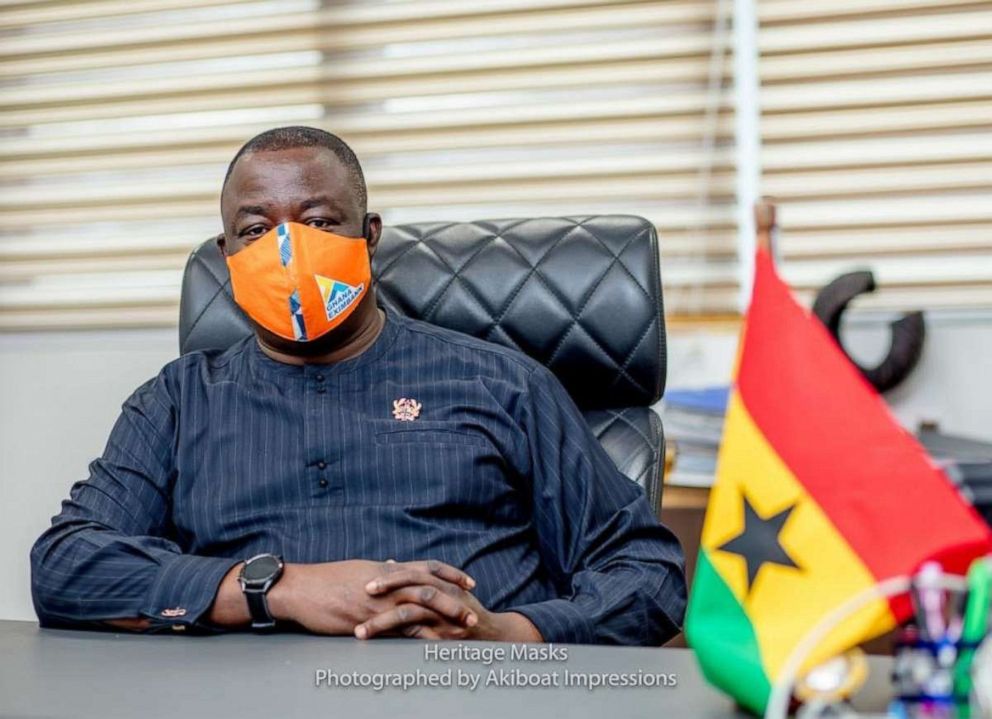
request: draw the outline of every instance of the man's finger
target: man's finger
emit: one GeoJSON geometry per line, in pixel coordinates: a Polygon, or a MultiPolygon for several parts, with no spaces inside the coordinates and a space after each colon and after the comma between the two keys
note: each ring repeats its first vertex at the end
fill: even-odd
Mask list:
{"type": "Polygon", "coordinates": [[[476,585],[475,580],[457,568],[435,560],[424,562],[411,562],[393,565],[379,577],[368,582],[365,590],[371,594],[378,594],[398,588],[402,586],[416,584],[435,584],[431,579],[436,578],[458,586],[465,589],[473,589],[476,585]]]}
{"type": "Polygon", "coordinates": [[[467,627],[475,626],[479,619],[476,613],[463,597],[454,596],[445,592],[433,585],[416,585],[403,587],[394,591],[388,596],[394,599],[397,605],[404,603],[410,603],[429,608],[456,624],[467,627]]]}
{"type": "Polygon", "coordinates": [[[422,563],[425,567],[427,571],[433,575],[445,580],[462,586],[467,589],[473,589],[476,585],[475,580],[466,573],[457,568],[437,560],[432,559],[422,563]]]}
{"type": "Polygon", "coordinates": [[[409,625],[420,624],[437,618],[437,613],[422,605],[411,603],[402,603],[387,611],[379,614],[356,626],[354,632],[357,639],[368,639],[380,634],[392,631],[409,625]]]}
{"type": "Polygon", "coordinates": [[[440,640],[443,638],[440,633],[436,631],[433,627],[425,625],[414,625],[409,627],[409,631],[404,630],[404,635],[411,638],[430,640],[440,640]]]}
{"type": "Polygon", "coordinates": [[[405,566],[401,569],[395,569],[377,579],[370,581],[366,586],[366,591],[372,595],[379,595],[408,586],[434,586],[443,591],[454,594],[460,594],[464,589],[460,586],[423,571],[422,569],[405,566]]]}

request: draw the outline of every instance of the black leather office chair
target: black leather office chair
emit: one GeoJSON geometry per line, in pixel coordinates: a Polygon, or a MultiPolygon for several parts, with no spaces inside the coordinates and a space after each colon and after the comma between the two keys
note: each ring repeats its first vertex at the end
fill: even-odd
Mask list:
{"type": "MultiPolygon", "coordinates": [[[[385,228],[372,264],[380,301],[400,313],[517,349],[546,364],[566,387],[620,471],[644,487],[651,505],[660,510],[664,456],[662,422],[648,406],[661,398],[665,383],[666,349],[657,237],[654,227],[643,218],[631,216],[588,216],[582,217],[495,220],[466,223],[421,223],[385,228]]],[[[184,272],[180,317],[180,352],[227,347],[253,330],[232,298],[227,267],[213,237],[192,252],[184,272]]]]}

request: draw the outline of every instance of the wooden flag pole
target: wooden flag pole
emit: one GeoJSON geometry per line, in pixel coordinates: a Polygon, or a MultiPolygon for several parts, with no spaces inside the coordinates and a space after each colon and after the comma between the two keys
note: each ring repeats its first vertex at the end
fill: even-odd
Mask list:
{"type": "Polygon", "coordinates": [[[776,205],[768,199],[764,198],[756,203],[754,208],[757,245],[766,250],[774,260],[775,256],[776,205]]]}

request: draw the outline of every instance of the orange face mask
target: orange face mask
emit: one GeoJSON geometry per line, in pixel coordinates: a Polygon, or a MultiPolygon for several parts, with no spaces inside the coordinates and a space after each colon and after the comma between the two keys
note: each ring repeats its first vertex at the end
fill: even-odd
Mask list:
{"type": "Polygon", "coordinates": [[[226,258],[235,301],[256,323],[280,337],[301,342],[314,340],[336,328],[353,312],[369,288],[371,272],[366,239],[341,236],[295,222],[280,224],[237,253],[226,258]]]}

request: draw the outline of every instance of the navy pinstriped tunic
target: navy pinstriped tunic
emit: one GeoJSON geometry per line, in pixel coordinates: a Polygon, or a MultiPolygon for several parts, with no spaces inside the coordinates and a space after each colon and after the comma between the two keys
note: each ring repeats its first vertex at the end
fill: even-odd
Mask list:
{"type": "Polygon", "coordinates": [[[91,463],[89,479],[76,483],[57,517],[31,550],[33,598],[44,626],[84,625],[101,619],[137,616],[151,618],[153,631],[179,624],[202,629],[221,578],[238,561],[266,550],[301,564],[351,559],[412,561],[434,558],[462,568],[477,580],[476,595],[489,610],[523,612],[549,642],[658,644],[675,633],[682,620],[686,594],[681,551],[672,534],[656,521],[641,488],[617,471],[561,385],[546,368],[523,354],[387,311],[386,326],[370,348],[356,357],[329,365],[289,366],[266,357],[252,336],[222,352],[194,352],[174,360],[126,401],[102,456],[91,463]],[[411,422],[394,418],[394,401],[403,398],[420,403],[419,415],[411,422]]]}

